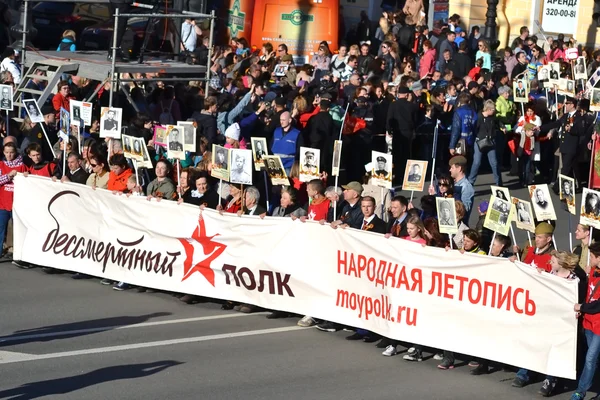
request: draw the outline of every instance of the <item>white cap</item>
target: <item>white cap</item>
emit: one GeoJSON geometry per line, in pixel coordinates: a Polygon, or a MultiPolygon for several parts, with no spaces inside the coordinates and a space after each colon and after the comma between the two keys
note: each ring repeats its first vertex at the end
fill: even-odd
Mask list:
{"type": "Polygon", "coordinates": [[[234,123],[226,129],[225,134],[226,137],[234,140],[239,141],[240,135],[240,127],[238,123],[234,123]]]}

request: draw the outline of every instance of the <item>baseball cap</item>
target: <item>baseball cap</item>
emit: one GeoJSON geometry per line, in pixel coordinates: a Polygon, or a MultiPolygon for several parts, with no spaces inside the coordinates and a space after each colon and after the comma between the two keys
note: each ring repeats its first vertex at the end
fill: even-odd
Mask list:
{"type": "Polygon", "coordinates": [[[352,190],[356,191],[359,195],[362,194],[362,193],[364,189],[362,185],[357,181],[354,181],[350,182],[346,185],[342,185],[342,188],[348,190],[352,190]]]}
{"type": "Polygon", "coordinates": [[[419,81],[417,81],[413,83],[410,88],[411,91],[422,90],[423,90],[423,86],[421,82],[419,81]]]}
{"type": "Polygon", "coordinates": [[[269,92],[265,95],[264,100],[264,101],[269,103],[273,101],[277,96],[275,92],[269,92]]]}

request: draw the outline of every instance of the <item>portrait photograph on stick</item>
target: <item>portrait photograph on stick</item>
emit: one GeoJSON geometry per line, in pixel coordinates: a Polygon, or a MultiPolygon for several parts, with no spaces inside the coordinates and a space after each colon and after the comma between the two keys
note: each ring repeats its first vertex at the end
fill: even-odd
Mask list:
{"type": "Polygon", "coordinates": [[[268,155],[267,150],[267,143],[266,138],[258,137],[252,137],[251,140],[252,153],[253,157],[254,167],[256,171],[260,171],[261,169],[265,167],[264,161],[263,157],[268,155]]]}
{"type": "Polygon", "coordinates": [[[590,189],[586,188],[583,188],[581,209],[580,212],[580,224],[594,227],[596,229],[600,229],[600,191],[590,189]]]}
{"type": "Polygon", "coordinates": [[[423,191],[424,186],[425,182],[428,163],[428,161],[416,160],[412,160],[408,159],[406,164],[405,173],[403,181],[402,188],[404,190],[419,191],[417,192],[423,191]]]}
{"type": "Polygon", "coordinates": [[[23,103],[28,116],[33,123],[44,123],[44,117],[35,99],[27,99],[23,101],[23,103]]]}
{"type": "MultiPolygon", "coordinates": [[[[510,201],[511,199],[510,192],[508,188],[491,185],[490,187],[491,189],[492,195],[496,196],[496,197],[505,201],[510,201]]],[[[492,204],[491,201],[490,204],[492,204]]]]}
{"type": "Polygon", "coordinates": [[[501,234],[507,236],[509,232],[514,208],[510,201],[492,195],[489,201],[489,205],[484,222],[484,227],[501,234]]]}
{"type": "Polygon", "coordinates": [[[320,150],[318,149],[304,147],[300,147],[299,178],[301,182],[308,182],[314,179],[318,179],[320,175],[319,167],[320,163],[320,150]]]}
{"type": "Polygon", "coordinates": [[[211,176],[217,179],[221,179],[225,181],[229,181],[229,176],[230,152],[227,148],[217,145],[213,144],[212,153],[212,163],[211,176]]]}
{"type": "Polygon", "coordinates": [[[244,149],[230,149],[231,159],[231,165],[229,182],[234,183],[248,185],[252,185],[252,151],[244,149]]]}
{"type": "Polygon", "coordinates": [[[513,82],[513,94],[514,102],[527,103],[529,94],[528,90],[528,86],[526,82],[522,79],[513,82]]]}
{"type": "Polygon", "coordinates": [[[575,192],[575,179],[561,174],[559,174],[559,189],[560,187],[559,197],[561,201],[565,202],[565,203],[570,214],[576,215],[575,192]]]}
{"type": "Polygon", "coordinates": [[[456,215],[455,202],[453,198],[448,198],[436,197],[436,204],[439,226],[439,230],[441,233],[452,234],[456,234],[458,231],[458,227],[456,215]]]}
{"type": "MultiPolygon", "coordinates": [[[[60,131],[61,131],[67,134],[67,135],[70,134],[70,118],[69,111],[61,107],[59,114],[60,131]]],[[[119,136],[120,138],[120,134],[119,132],[119,136]]]]}
{"type": "Polygon", "coordinates": [[[276,186],[278,185],[282,185],[286,186],[289,185],[289,180],[280,158],[278,155],[273,155],[269,156],[264,156],[266,168],[267,173],[271,181],[272,185],[276,186]]]}
{"type": "Polygon", "coordinates": [[[154,146],[167,147],[167,127],[165,126],[160,125],[156,125],[154,126],[153,137],[154,146]]]}
{"type": "Polygon", "coordinates": [[[594,112],[600,111],[600,89],[592,89],[591,95],[590,98],[590,111],[596,111],[594,112]]]}
{"type": "Polygon", "coordinates": [[[118,139],[121,135],[122,113],[122,109],[114,107],[101,107],[100,130],[100,137],[105,138],[113,138],[118,139]]]}
{"type": "Polygon", "coordinates": [[[512,199],[515,209],[515,215],[514,220],[517,228],[531,232],[535,232],[535,221],[530,202],[520,199],[512,197],[512,199]]]}
{"type": "Polygon", "coordinates": [[[574,76],[576,80],[586,80],[587,82],[588,76],[586,64],[586,60],[585,57],[581,56],[576,59],[576,60],[574,68],[574,76]]]}
{"type": "Polygon", "coordinates": [[[122,141],[123,153],[126,158],[133,158],[132,152],[133,144],[133,138],[130,136],[126,135],[122,135],[121,139],[122,141]]]}
{"type": "Polygon", "coordinates": [[[556,220],[556,213],[552,201],[550,194],[549,188],[547,184],[541,185],[532,185],[528,186],[529,190],[530,198],[532,203],[536,218],[538,221],[551,220],[556,220]]]}
{"type": "Polygon", "coordinates": [[[192,152],[196,152],[196,126],[195,122],[191,121],[177,121],[177,126],[182,128],[183,133],[182,138],[183,143],[184,151],[192,152]]]}
{"type": "Polygon", "coordinates": [[[372,168],[371,172],[372,176],[372,184],[378,186],[388,189],[392,187],[392,155],[380,152],[372,151],[372,160],[371,162],[372,168]]]}
{"type": "Polygon", "coordinates": [[[0,85],[0,110],[11,111],[13,110],[13,87],[9,85],[0,85]]]}
{"type": "Polygon", "coordinates": [[[183,142],[183,127],[172,125],[167,125],[167,157],[171,159],[177,159],[181,160],[185,159],[185,154],[183,142]]]}

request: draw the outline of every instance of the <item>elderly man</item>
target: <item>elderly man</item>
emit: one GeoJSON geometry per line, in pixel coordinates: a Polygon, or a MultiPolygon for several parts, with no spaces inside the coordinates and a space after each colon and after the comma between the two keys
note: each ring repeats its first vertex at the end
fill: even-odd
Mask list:
{"type": "Polygon", "coordinates": [[[260,198],[260,194],[257,188],[252,186],[245,190],[245,207],[246,209],[244,213],[246,215],[261,215],[266,214],[266,209],[262,206],[258,204],[260,198]]]}

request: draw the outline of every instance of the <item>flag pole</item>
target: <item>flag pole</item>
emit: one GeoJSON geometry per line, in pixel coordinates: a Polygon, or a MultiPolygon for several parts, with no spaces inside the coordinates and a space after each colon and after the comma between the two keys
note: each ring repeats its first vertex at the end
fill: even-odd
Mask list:
{"type": "Polygon", "coordinates": [[[432,168],[431,173],[430,186],[433,186],[433,182],[435,174],[436,157],[439,129],[440,120],[436,120],[436,125],[434,129],[433,147],[432,150],[432,168]]]}

